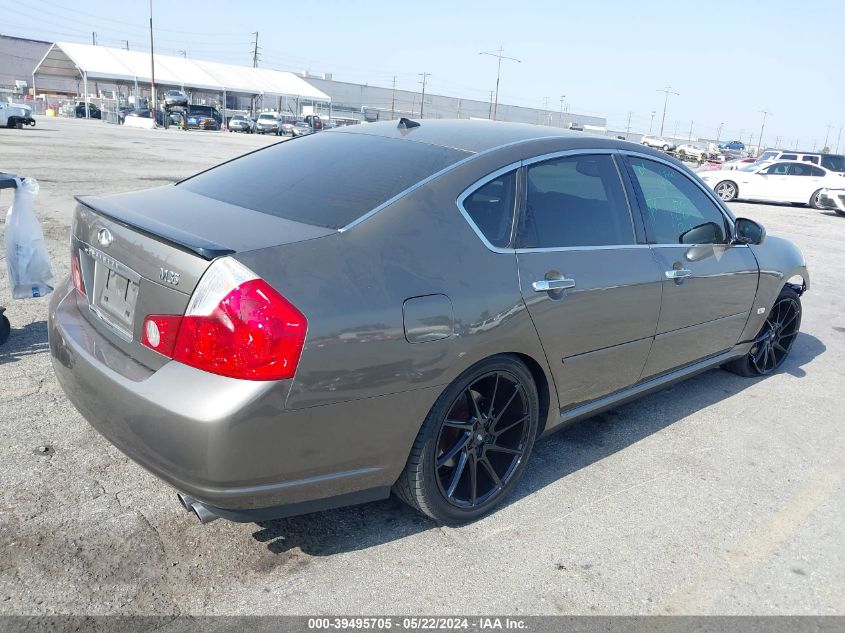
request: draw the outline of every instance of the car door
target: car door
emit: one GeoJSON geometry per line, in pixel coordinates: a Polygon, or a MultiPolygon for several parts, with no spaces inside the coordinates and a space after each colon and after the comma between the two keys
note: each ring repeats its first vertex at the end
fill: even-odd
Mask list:
{"type": "MultiPolygon", "coordinates": [[[[661,287],[660,275],[647,245],[638,240],[634,220],[618,165],[611,153],[577,151],[525,161],[523,205],[516,244],[521,291],[545,351],[563,410],[624,388],[638,381],[652,343],[659,312],[661,287]]],[[[639,234],[645,239],[640,221],[639,234]]]]}
{"type": "Polygon", "coordinates": [[[787,177],[787,183],[782,198],[784,201],[805,203],[809,201],[813,193],[824,186],[823,179],[825,172],[820,168],[808,163],[798,163],[796,162],[789,165],[789,173],[787,177]]]}
{"type": "Polygon", "coordinates": [[[755,172],[743,172],[739,184],[739,196],[744,199],[751,199],[775,201],[783,200],[789,186],[789,163],[778,162],[755,172]]]}
{"type": "Polygon", "coordinates": [[[709,191],[691,175],[670,163],[656,158],[629,155],[626,159],[645,224],[647,237],[663,278],[661,308],[654,342],[643,373],[643,378],[654,376],[730,349],[738,340],[748,318],[757,289],[758,269],[755,257],[746,245],[731,245],[732,221],[709,191]]]}

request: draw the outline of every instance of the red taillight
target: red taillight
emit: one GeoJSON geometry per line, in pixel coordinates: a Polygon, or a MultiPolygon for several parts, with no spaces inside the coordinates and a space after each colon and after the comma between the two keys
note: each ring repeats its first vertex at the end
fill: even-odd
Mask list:
{"type": "Polygon", "coordinates": [[[71,276],[73,284],[76,289],[81,295],[85,296],[86,294],[84,282],[82,275],[77,252],[72,249],[71,256],[71,276]]]}
{"type": "Polygon", "coordinates": [[[145,320],[141,343],[184,364],[216,374],[250,380],[275,380],[292,378],[295,373],[306,337],[307,321],[300,311],[267,283],[233,260],[224,257],[212,266],[198,285],[184,316],[164,315],[150,315],[145,320]]]}

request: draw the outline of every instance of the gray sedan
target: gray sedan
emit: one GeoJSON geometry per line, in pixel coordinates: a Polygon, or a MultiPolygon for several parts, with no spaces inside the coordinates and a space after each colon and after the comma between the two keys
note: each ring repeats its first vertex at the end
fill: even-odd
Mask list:
{"type": "Polygon", "coordinates": [[[79,197],[71,240],[71,278],[54,293],[48,317],[53,366],[69,399],[92,425],[127,455],[177,489],[183,505],[202,520],[255,521],[383,498],[393,492],[418,510],[447,525],[481,518],[509,495],[526,466],[536,439],[580,419],[719,365],[745,376],[767,375],[781,367],[799,333],[802,294],[810,284],[804,258],[792,243],[769,235],[754,221],[735,218],[714,192],[680,162],[641,145],[543,127],[476,121],[403,121],[340,128],[270,146],[172,185],[112,197],[79,197]]]}

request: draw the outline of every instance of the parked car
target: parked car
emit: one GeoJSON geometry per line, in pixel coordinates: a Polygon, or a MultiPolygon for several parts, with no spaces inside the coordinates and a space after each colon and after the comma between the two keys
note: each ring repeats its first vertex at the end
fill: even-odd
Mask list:
{"type": "MultiPolygon", "coordinates": [[[[99,107],[94,104],[89,102],[88,105],[88,118],[97,119],[102,119],[102,113],[99,107]]],[[[76,103],[75,110],[75,114],[76,118],[86,118],[86,106],[85,102],[76,103]]]]}
{"type": "Polygon", "coordinates": [[[279,131],[280,123],[279,115],[275,113],[266,112],[259,115],[256,121],[256,132],[259,134],[274,134],[278,135],[279,131]]]}
{"type": "Polygon", "coordinates": [[[732,140],[719,145],[720,148],[725,149],[738,151],[742,151],[746,149],[745,145],[742,141],[736,140],[732,140]]]}
{"type": "Polygon", "coordinates": [[[692,159],[700,162],[708,158],[709,154],[705,148],[691,144],[681,144],[675,150],[681,160],[688,159],[692,159]]]}
{"type": "Polygon", "coordinates": [[[737,218],[701,180],[675,159],[631,143],[582,135],[560,136],[556,128],[480,121],[424,120],[414,127],[403,121],[351,126],[268,146],[172,185],[110,196],[78,198],[70,241],[72,278],[59,284],[47,312],[51,356],[60,385],[85,418],[124,453],[178,489],[182,503],[204,522],[218,517],[249,522],[396,495],[441,523],[458,524],[486,515],[513,490],[528,463],[536,437],[721,364],[744,376],[768,375],[781,367],[799,333],[802,294],[810,281],[800,250],[749,219],[737,218]],[[333,175],[315,186],[314,174],[329,165],[333,175]]]}
{"type": "Polygon", "coordinates": [[[733,170],[708,171],[699,175],[725,202],[737,199],[807,204],[816,209],[820,208],[819,196],[824,188],[845,187],[845,176],[805,162],[787,161],[779,161],[774,163],[759,164],[755,163],[733,170]]]}
{"type": "Polygon", "coordinates": [[[19,104],[4,102],[0,102],[0,127],[15,128],[20,129],[25,125],[35,126],[36,122],[32,115],[32,110],[30,106],[23,104],[19,104]]]}
{"type": "Polygon", "coordinates": [[[747,157],[745,158],[740,158],[727,161],[724,163],[722,169],[727,170],[733,170],[741,168],[753,163],[757,160],[752,157],[747,157]]]}
{"type": "Polygon", "coordinates": [[[166,107],[182,106],[183,107],[188,106],[188,97],[182,90],[169,90],[165,92],[164,99],[166,107]]]}
{"type": "Polygon", "coordinates": [[[294,136],[295,134],[294,132],[295,122],[282,122],[279,127],[278,135],[294,136]]]}
{"type": "Polygon", "coordinates": [[[292,136],[300,136],[310,134],[312,134],[314,131],[309,124],[303,121],[297,121],[294,125],[292,129],[292,136]]]}
{"type": "Polygon", "coordinates": [[[766,150],[756,158],[755,162],[759,164],[768,163],[776,161],[794,161],[807,162],[812,164],[819,165],[831,171],[840,172],[845,172],[845,156],[837,154],[827,154],[812,152],[793,152],[781,150],[766,150]]]}
{"type": "Polygon", "coordinates": [[[675,148],[675,144],[670,142],[663,138],[656,136],[646,135],[641,138],[640,143],[649,147],[661,149],[665,152],[675,148]]]}
{"type": "Polygon", "coordinates": [[[243,115],[235,115],[230,118],[228,125],[229,132],[237,132],[254,133],[255,129],[255,121],[243,115]]]}
{"type": "Polygon", "coordinates": [[[845,216],[845,187],[838,189],[822,189],[819,195],[819,208],[835,211],[838,215],[845,216]]]}
{"type": "Polygon", "coordinates": [[[313,131],[321,131],[324,127],[324,123],[319,115],[308,115],[304,117],[304,121],[311,127],[313,131]]]}
{"type": "Polygon", "coordinates": [[[187,119],[186,123],[189,128],[193,127],[205,129],[215,129],[219,130],[222,126],[223,119],[221,113],[213,106],[192,104],[187,107],[187,119]],[[206,119],[212,119],[214,124],[209,123],[206,119]]]}

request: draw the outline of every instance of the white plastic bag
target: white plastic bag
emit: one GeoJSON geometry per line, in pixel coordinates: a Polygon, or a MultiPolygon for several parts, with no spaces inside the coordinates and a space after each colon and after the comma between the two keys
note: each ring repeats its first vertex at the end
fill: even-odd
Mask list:
{"type": "Polygon", "coordinates": [[[36,179],[27,178],[23,180],[15,190],[14,201],[6,216],[5,229],[5,243],[7,263],[12,294],[15,299],[21,299],[45,296],[53,290],[53,277],[47,248],[40,225],[34,211],[34,201],[39,189],[36,179]]]}

